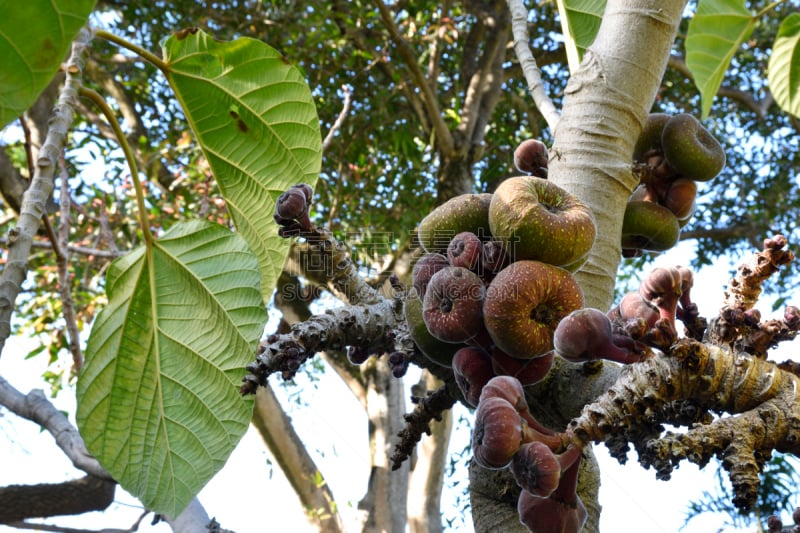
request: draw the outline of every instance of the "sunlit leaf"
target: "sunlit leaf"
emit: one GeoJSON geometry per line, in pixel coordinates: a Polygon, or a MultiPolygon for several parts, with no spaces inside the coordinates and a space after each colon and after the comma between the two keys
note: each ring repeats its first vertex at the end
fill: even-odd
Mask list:
{"type": "Polygon", "coordinates": [[[598,32],[606,4],[605,0],[557,0],[557,5],[561,21],[562,31],[564,35],[570,72],[575,72],[582,58],[584,51],[593,43],[598,32]]]}
{"type": "Polygon", "coordinates": [[[258,262],[242,238],[225,227],[205,221],[193,221],[176,225],[149,248],[142,247],[113,262],[107,277],[108,304],[96,318],[86,350],[86,363],[78,379],[77,423],[89,450],[124,488],[140,499],[147,508],[175,518],[223,465],[246,430],[252,414],[252,402],[239,396],[242,369],[252,358],[267,318],[259,288],[258,262]]]}
{"type": "Polygon", "coordinates": [[[746,7],[744,0],[701,0],[698,4],[696,14],[689,24],[685,45],[686,49],[686,63],[694,78],[695,84],[700,91],[702,104],[701,109],[702,119],[708,116],[711,105],[733,56],[740,46],[752,33],[756,20],[746,7]]]}
{"type": "Polygon", "coordinates": [[[273,215],[277,197],[291,185],[302,182],[315,185],[321,167],[321,137],[317,112],[308,86],[297,68],[287,63],[281,54],[261,41],[244,37],[230,42],[217,42],[201,31],[171,36],[163,45],[168,78],[179,99],[199,143],[210,164],[237,227],[258,257],[262,275],[261,285],[265,301],[269,299],[288,252],[288,242],[278,237],[273,215]]]}
{"type": "Polygon", "coordinates": [[[775,40],[768,66],[768,80],[770,89],[777,104],[784,110],[800,118],[800,14],[794,13],[785,18],[782,22],[775,40]]]}
{"type": "Polygon", "coordinates": [[[81,27],[85,25],[94,6],[96,0],[27,0],[23,2],[15,0],[0,0],[0,56],[2,63],[0,70],[0,128],[4,127],[30,107],[51,80],[66,57],[72,41],[81,27]]]}

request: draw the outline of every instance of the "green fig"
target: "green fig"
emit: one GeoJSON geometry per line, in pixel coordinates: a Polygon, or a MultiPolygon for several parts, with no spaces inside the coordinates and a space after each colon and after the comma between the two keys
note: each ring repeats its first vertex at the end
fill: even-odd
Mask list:
{"type": "Polygon", "coordinates": [[[628,201],[623,219],[622,236],[622,249],[661,251],[668,250],[677,244],[680,234],[679,221],[669,209],[656,203],[647,201],[628,201]]]}
{"type": "Polygon", "coordinates": [[[580,264],[581,259],[587,256],[595,240],[596,230],[595,220],[591,210],[576,197],[549,181],[533,176],[510,177],[501,183],[492,197],[489,212],[489,227],[494,238],[503,242],[512,261],[535,260],[557,266],[580,264]]]}
{"type": "Polygon", "coordinates": [[[465,231],[473,232],[483,240],[488,240],[490,235],[488,219],[489,205],[493,195],[489,193],[459,195],[449,200],[432,210],[420,223],[418,227],[418,239],[423,248],[429,253],[437,253],[446,254],[449,243],[458,234],[465,231]]]}
{"type": "Polygon", "coordinates": [[[692,115],[681,113],[670,118],[665,125],[662,134],[662,145],[665,156],[671,167],[681,175],[697,181],[708,181],[718,175],[725,165],[726,159],[724,151],[717,139],[692,115]]]}

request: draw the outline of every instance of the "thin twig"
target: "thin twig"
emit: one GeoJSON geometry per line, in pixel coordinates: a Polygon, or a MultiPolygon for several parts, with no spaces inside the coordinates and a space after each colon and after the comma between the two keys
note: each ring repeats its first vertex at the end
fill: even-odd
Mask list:
{"type": "Polygon", "coordinates": [[[57,240],[57,244],[53,242],[53,247],[56,252],[59,286],[62,303],[62,315],[64,319],[68,336],[68,347],[73,359],[72,373],[77,374],[83,364],[83,356],[80,344],[80,337],[74,303],[71,290],[69,262],[69,234],[71,222],[70,207],[71,200],[66,165],[63,155],[59,158],[60,172],[60,216],[57,240]]]}
{"type": "Polygon", "coordinates": [[[11,331],[11,317],[15,308],[15,302],[27,273],[28,267],[28,258],[33,240],[46,209],[46,203],[54,188],[54,175],[58,158],[66,143],[67,135],[72,123],[85,53],[91,38],[91,31],[84,27],[78,34],[73,42],[70,56],[67,61],[65,82],[53,111],[45,141],[38,155],[34,174],[29,187],[24,194],[17,225],[9,231],[7,261],[0,278],[0,352],[4,347],[11,331]]]}
{"type": "Polygon", "coordinates": [[[528,11],[520,0],[507,0],[512,17],[512,30],[514,38],[514,48],[527,82],[529,91],[537,107],[546,121],[552,133],[559,119],[559,113],[553,102],[546,93],[541,74],[534,57],[529,48],[529,37],[527,28],[528,18],[528,11]]]}
{"type": "Polygon", "coordinates": [[[342,85],[341,89],[343,93],[344,97],[343,107],[334,123],[325,138],[322,144],[322,151],[325,152],[329,147],[332,142],[334,136],[341,127],[345,118],[349,112],[351,105],[351,93],[349,87],[346,85],[342,85]]]}

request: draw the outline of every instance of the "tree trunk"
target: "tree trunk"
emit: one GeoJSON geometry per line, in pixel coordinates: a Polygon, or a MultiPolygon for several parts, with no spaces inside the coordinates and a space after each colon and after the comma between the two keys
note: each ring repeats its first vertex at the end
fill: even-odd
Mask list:
{"type": "MultiPolygon", "coordinates": [[[[411,533],[442,533],[441,496],[444,479],[444,470],[448,455],[448,449],[452,428],[452,410],[442,412],[442,420],[431,423],[431,434],[423,437],[418,446],[409,483],[408,498],[408,519],[411,533]]],[[[423,372],[418,393],[422,397],[426,392],[435,390],[442,386],[442,382],[426,371],[423,372]]]]}
{"type": "Polygon", "coordinates": [[[391,371],[384,358],[372,358],[362,366],[367,383],[367,411],[369,422],[370,451],[372,468],[366,494],[358,506],[364,513],[363,531],[367,533],[388,532],[399,532],[405,530],[409,471],[408,461],[404,462],[400,469],[392,471],[389,459],[395,444],[395,437],[404,425],[403,415],[405,411],[403,380],[392,376],[391,371]]]}
{"type": "MultiPolygon", "coordinates": [[[[577,72],[573,73],[566,87],[562,114],[554,133],[554,142],[550,153],[549,179],[575,195],[591,207],[597,220],[598,236],[587,263],[576,276],[584,292],[587,307],[608,310],[612,303],[617,269],[621,255],[620,244],[622,218],[628,197],[637,183],[630,168],[633,147],[653,102],[664,72],[685,1],[655,1],[609,0],[595,43],[589,47],[577,72]]],[[[516,499],[509,496],[509,476],[472,467],[470,483],[476,532],[505,531],[523,531],[516,514],[516,499]]],[[[599,507],[596,503],[600,472],[584,468],[579,491],[590,514],[584,532],[599,532],[599,507]]],[[[597,392],[595,386],[604,381],[594,374],[573,382],[570,397],[591,401],[597,392]]],[[[564,364],[550,374],[550,379],[557,379],[561,372],[572,372],[573,365],[564,364]]],[[[547,384],[536,388],[539,393],[547,390],[547,384]]],[[[534,392],[532,403],[537,404],[534,392]]]]}

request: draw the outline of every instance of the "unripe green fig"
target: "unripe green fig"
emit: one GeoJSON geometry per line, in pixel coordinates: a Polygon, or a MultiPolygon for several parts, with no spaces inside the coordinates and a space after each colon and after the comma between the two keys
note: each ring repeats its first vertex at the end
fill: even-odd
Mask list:
{"type": "Polygon", "coordinates": [[[662,134],[662,145],[665,156],[671,167],[681,175],[699,181],[708,181],[718,175],[725,165],[726,158],[721,144],[702,125],[694,116],[682,112],[670,118],[664,126],[662,134]]]}
{"type": "Polygon", "coordinates": [[[652,151],[661,151],[661,139],[664,126],[671,116],[664,113],[650,113],[648,116],[634,148],[633,157],[633,161],[641,163],[647,163],[645,154],[652,151]]]}
{"type": "Polygon", "coordinates": [[[437,253],[446,254],[449,243],[458,234],[465,231],[473,232],[482,239],[488,239],[489,233],[488,212],[492,194],[487,193],[459,195],[438,206],[422,219],[418,227],[418,239],[423,248],[429,253],[437,253]]]}
{"type": "Polygon", "coordinates": [[[411,337],[418,348],[428,359],[442,366],[449,367],[451,366],[454,353],[460,348],[467,345],[461,344],[455,344],[442,341],[431,335],[427,328],[423,319],[422,302],[417,294],[412,293],[406,298],[404,308],[404,314],[409,330],[411,337]]]}
{"type": "Polygon", "coordinates": [[[654,202],[642,201],[631,201],[627,203],[623,221],[622,236],[622,248],[636,250],[663,251],[670,249],[678,242],[680,231],[678,220],[670,210],[654,202]]]}
{"type": "Polygon", "coordinates": [[[595,240],[596,228],[594,217],[590,209],[576,197],[547,180],[533,176],[510,177],[500,184],[492,197],[489,212],[489,227],[494,238],[503,242],[512,261],[535,260],[557,266],[575,264],[588,254],[595,240]]]}

